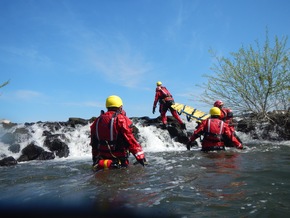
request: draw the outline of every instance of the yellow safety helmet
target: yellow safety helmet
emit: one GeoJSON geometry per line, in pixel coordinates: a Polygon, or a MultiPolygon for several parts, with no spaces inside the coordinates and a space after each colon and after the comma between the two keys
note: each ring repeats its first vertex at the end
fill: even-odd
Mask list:
{"type": "Polygon", "coordinates": [[[161,80],[160,82],[159,80],[156,84],[157,86],[161,86],[162,84],[161,80]]]}
{"type": "Polygon", "coordinates": [[[118,108],[122,106],[123,104],[122,100],[119,96],[113,95],[109,96],[106,100],[106,108],[116,107],[118,108]]]}
{"type": "Polygon", "coordinates": [[[210,115],[213,116],[220,116],[221,114],[221,110],[217,107],[212,107],[210,110],[210,115]]]}

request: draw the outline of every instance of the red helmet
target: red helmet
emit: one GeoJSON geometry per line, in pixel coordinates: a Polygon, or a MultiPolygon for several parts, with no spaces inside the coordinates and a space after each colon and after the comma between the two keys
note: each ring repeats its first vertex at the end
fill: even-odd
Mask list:
{"type": "Polygon", "coordinates": [[[214,107],[219,107],[219,108],[223,106],[225,104],[220,100],[218,100],[214,103],[214,107]]]}
{"type": "Polygon", "coordinates": [[[227,112],[227,116],[228,118],[232,118],[233,117],[233,113],[231,109],[230,108],[227,112]]]}

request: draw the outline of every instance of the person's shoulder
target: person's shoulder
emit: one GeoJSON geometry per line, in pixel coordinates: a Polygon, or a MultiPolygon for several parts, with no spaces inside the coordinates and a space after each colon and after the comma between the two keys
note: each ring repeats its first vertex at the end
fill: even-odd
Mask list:
{"type": "Polygon", "coordinates": [[[119,120],[131,120],[127,117],[126,113],[118,113],[117,117],[118,117],[119,120]]]}
{"type": "Polygon", "coordinates": [[[133,123],[132,122],[131,119],[124,114],[120,113],[119,115],[118,113],[118,117],[117,115],[119,125],[124,126],[122,125],[129,126],[133,123]]]}
{"type": "Polygon", "coordinates": [[[223,121],[223,124],[224,128],[229,129],[230,129],[230,127],[228,123],[223,121]]]}
{"type": "Polygon", "coordinates": [[[203,120],[200,122],[199,123],[197,127],[197,128],[201,126],[203,126],[207,123],[209,119],[204,119],[206,120],[203,120]]]}
{"type": "Polygon", "coordinates": [[[228,112],[232,112],[233,111],[229,108],[223,108],[224,110],[228,112]]]}

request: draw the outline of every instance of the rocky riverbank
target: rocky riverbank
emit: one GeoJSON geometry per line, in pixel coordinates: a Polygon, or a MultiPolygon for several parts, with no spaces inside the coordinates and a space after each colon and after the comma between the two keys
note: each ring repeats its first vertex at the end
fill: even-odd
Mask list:
{"type": "MultiPolygon", "coordinates": [[[[68,140],[66,136],[66,133],[73,131],[76,127],[91,124],[95,118],[94,117],[90,119],[71,118],[66,122],[39,122],[36,124],[41,124],[46,130],[42,131],[42,136],[44,139],[42,147],[33,142],[28,143],[21,151],[19,141],[32,141],[30,139],[32,132],[30,127],[36,123],[26,123],[20,126],[20,125],[6,121],[1,123],[3,129],[8,131],[0,137],[0,142],[5,143],[1,146],[8,146],[8,150],[14,153],[19,153],[19,157],[16,159],[11,156],[7,156],[0,153],[0,166],[5,166],[14,165],[20,162],[35,160],[47,160],[54,159],[56,156],[65,158],[69,156],[70,151],[67,144],[68,140]],[[60,128],[64,133],[59,133],[60,128]]],[[[253,139],[275,141],[279,141],[290,140],[290,120],[289,111],[286,111],[278,113],[269,113],[267,119],[262,119],[257,115],[250,115],[235,120],[236,126],[236,130],[250,135],[253,139]]],[[[188,138],[193,133],[181,130],[179,125],[173,117],[168,116],[168,123],[169,125],[167,129],[172,139],[186,145],[188,138]]],[[[162,128],[160,117],[152,119],[148,117],[132,117],[131,119],[135,124],[138,123],[144,126],[154,125],[158,128],[162,128]]],[[[135,125],[134,130],[134,135],[138,140],[139,134],[139,130],[135,125]]],[[[89,132],[87,132],[87,136],[89,139],[89,132]]]]}

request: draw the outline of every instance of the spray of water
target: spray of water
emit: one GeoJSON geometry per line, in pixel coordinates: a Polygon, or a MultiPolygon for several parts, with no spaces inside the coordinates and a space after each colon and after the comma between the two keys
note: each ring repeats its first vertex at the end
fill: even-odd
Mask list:
{"type": "MultiPolygon", "coordinates": [[[[70,151],[69,158],[77,159],[91,156],[90,135],[90,124],[84,125],[77,125],[74,127],[59,125],[59,128],[52,130],[44,123],[36,123],[26,127],[24,124],[20,124],[8,129],[3,128],[2,124],[0,124],[0,140],[5,135],[14,133],[24,128],[26,132],[21,134],[17,134],[16,143],[21,146],[18,153],[13,153],[9,148],[10,144],[0,141],[0,154],[8,156],[12,156],[17,159],[21,154],[21,150],[27,146],[31,142],[41,147],[48,152],[48,148],[44,146],[44,142],[45,138],[44,133],[46,131],[63,136],[62,140],[68,145],[70,151]]],[[[135,124],[139,131],[139,141],[146,153],[178,151],[186,150],[185,145],[178,142],[171,138],[168,131],[152,126],[143,126],[140,122],[135,124]]],[[[245,133],[237,132],[237,135],[240,137],[244,144],[250,143],[255,145],[255,140],[245,133]]],[[[196,122],[186,122],[187,131],[190,135],[194,130],[196,126],[196,122]]],[[[283,144],[286,145],[290,143],[284,141],[283,144]]],[[[261,139],[256,142],[261,144],[261,139]]],[[[198,139],[199,147],[201,142],[198,139]]],[[[265,143],[269,143],[266,140],[265,143]]]]}

